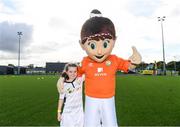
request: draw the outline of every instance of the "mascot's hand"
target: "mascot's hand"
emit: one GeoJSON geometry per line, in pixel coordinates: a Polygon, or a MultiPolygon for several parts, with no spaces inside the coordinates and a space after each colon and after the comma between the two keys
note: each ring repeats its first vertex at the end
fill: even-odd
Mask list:
{"type": "Polygon", "coordinates": [[[136,47],[133,46],[132,48],[133,52],[132,56],[129,57],[129,61],[130,60],[132,64],[136,65],[141,63],[142,62],[142,58],[140,54],[137,50],[136,47]]]}

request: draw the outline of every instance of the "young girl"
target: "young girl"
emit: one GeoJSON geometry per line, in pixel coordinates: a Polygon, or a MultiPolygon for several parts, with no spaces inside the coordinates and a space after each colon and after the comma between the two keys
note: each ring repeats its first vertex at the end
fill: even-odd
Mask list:
{"type": "Polygon", "coordinates": [[[59,93],[59,97],[57,117],[58,121],[60,121],[60,126],[67,127],[83,127],[84,119],[83,120],[84,115],[83,111],[82,92],[83,77],[77,77],[77,65],[75,64],[67,64],[64,69],[64,71],[62,75],[62,78],[59,79],[57,85],[59,93]],[[64,106],[62,114],[61,114],[63,102],[64,104],[64,106]],[[64,100],[65,98],[65,102],[64,100]]]}

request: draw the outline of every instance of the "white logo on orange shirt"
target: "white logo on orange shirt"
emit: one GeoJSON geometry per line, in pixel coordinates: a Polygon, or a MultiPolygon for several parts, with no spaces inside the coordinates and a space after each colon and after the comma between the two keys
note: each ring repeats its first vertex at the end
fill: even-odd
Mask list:
{"type": "Polygon", "coordinates": [[[107,76],[107,73],[103,73],[103,68],[97,68],[97,72],[99,73],[95,73],[94,76],[107,76]]]}
{"type": "Polygon", "coordinates": [[[97,68],[97,71],[98,73],[103,72],[103,68],[97,68]]]}

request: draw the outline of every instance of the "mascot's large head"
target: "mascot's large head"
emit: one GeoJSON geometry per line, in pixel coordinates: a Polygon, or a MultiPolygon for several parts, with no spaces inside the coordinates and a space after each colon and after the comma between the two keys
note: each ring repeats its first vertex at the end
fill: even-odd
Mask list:
{"type": "Polygon", "coordinates": [[[110,54],[111,53],[115,43],[116,38],[116,34],[115,29],[113,22],[109,19],[101,16],[101,12],[95,9],[91,12],[90,17],[83,25],[81,31],[81,37],[80,44],[83,49],[84,50],[85,50],[88,56],[92,59],[97,62],[103,62],[110,54]]]}

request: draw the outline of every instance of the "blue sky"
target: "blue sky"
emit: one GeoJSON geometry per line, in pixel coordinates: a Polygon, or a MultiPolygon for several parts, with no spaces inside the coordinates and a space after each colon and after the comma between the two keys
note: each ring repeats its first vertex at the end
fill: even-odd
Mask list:
{"type": "Polygon", "coordinates": [[[158,16],[166,16],[164,23],[163,21],[164,31],[166,61],[168,62],[172,60],[180,60],[180,35],[179,37],[180,29],[180,0],[114,0],[110,1],[106,0],[102,1],[92,0],[39,0],[0,0],[0,65],[6,65],[9,63],[17,65],[18,39],[17,32],[22,30],[23,34],[21,41],[21,65],[33,64],[36,66],[45,66],[45,62],[80,62],[86,54],[81,48],[78,42],[80,37],[80,31],[83,24],[89,17],[90,11],[95,8],[100,10],[103,14],[103,16],[111,19],[115,25],[118,37],[114,48],[112,54],[114,54],[127,60],[132,53],[131,46],[136,46],[142,56],[144,62],[152,62],[162,60],[162,51],[161,28],[160,23],[157,19],[158,16]]]}

